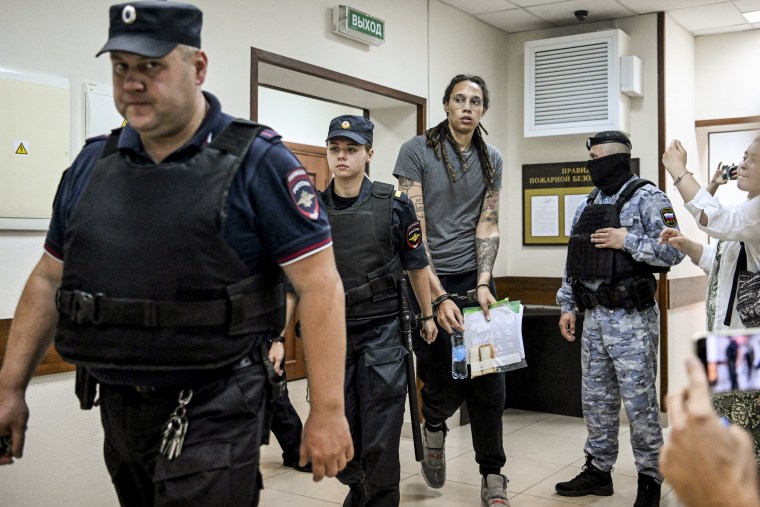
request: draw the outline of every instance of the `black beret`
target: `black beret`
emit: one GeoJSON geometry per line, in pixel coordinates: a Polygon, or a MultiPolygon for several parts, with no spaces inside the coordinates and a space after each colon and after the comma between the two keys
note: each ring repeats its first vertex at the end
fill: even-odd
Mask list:
{"type": "Polygon", "coordinates": [[[179,44],[201,48],[202,11],[191,4],[158,0],[147,0],[110,6],[109,40],[96,56],[109,51],[122,51],[152,58],[160,58],[168,54],[179,44]]]}
{"type": "Polygon", "coordinates": [[[326,141],[338,137],[343,137],[348,138],[360,144],[365,144],[372,145],[373,139],[373,131],[374,125],[370,120],[361,116],[349,115],[342,115],[331,120],[326,141]]]}
{"type": "Polygon", "coordinates": [[[589,151],[591,147],[599,144],[614,143],[618,143],[626,145],[630,148],[632,148],[631,140],[622,132],[618,131],[603,131],[587,139],[586,146],[589,151]]]}

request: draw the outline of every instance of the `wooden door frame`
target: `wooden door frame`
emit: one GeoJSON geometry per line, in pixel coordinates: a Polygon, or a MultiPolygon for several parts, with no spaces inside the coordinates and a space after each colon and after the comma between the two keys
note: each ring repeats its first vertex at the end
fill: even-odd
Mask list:
{"type": "MultiPolygon", "coordinates": [[[[251,47],[250,89],[250,120],[257,121],[259,112],[258,103],[258,89],[260,85],[259,76],[259,65],[264,64],[273,65],[296,72],[344,85],[414,105],[416,109],[416,134],[421,135],[426,130],[426,107],[427,99],[368,81],[293,59],[257,48],[251,47]]],[[[279,90],[292,92],[301,95],[301,93],[278,87],[279,90]]]]}

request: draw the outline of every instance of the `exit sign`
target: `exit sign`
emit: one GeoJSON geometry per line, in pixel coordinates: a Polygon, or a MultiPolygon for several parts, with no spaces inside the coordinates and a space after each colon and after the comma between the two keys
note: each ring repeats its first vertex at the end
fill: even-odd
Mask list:
{"type": "Polygon", "coordinates": [[[385,22],[378,18],[344,5],[333,8],[333,32],[366,44],[379,45],[385,42],[385,22]]]}

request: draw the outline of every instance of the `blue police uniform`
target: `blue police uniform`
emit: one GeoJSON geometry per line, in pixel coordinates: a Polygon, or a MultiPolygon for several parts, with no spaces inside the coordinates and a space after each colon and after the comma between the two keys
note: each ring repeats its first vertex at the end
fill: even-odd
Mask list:
{"type": "MultiPolygon", "coordinates": [[[[345,388],[345,409],[354,444],[355,456],[337,476],[342,483],[355,486],[365,480],[368,506],[383,506],[398,505],[400,500],[399,485],[400,479],[399,446],[407,389],[404,358],[409,351],[403,346],[397,315],[399,306],[394,287],[383,292],[389,294],[390,312],[380,316],[372,307],[382,307],[382,302],[369,302],[363,307],[358,299],[353,309],[349,295],[347,307],[347,346],[345,388]]],[[[335,195],[332,182],[321,195],[332,224],[337,265],[342,277],[347,277],[347,264],[363,262],[369,271],[383,267],[388,260],[381,255],[382,249],[387,251],[392,264],[398,261],[397,268],[407,270],[421,269],[428,265],[427,254],[421,240],[419,222],[407,194],[392,191],[391,185],[373,183],[365,176],[358,197],[346,199],[335,195]],[[390,244],[374,244],[370,236],[380,210],[369,211],[367,207],[372,199],[384,201],[376,196],[378,185],[391,189],[384,199],[392,199],[391,207],[390,230],[380,234],[380,243],[390,240],[390,244]],[[336,215],[342,213],[345,220],[340,222],[336,215]],[[361,239],[361,233],[367,233],[366,241],[361,239]]],[[[347,291],[351,293],[348,279],[344,279],[347,291]]]]}
{"type": "MultiPolygon", "coordinates": [[[[617,458],[620,403],[622,399],[630,425],[631,442],[638,472],[653,477],[658,483],[663,481],[659,469],[659,450],[663,443],[656,389],[657,355],[659,335],[659,310],[653,300],[650,307],[642,309],[605,306],[599,303],[585,309],[582,338],[582,406],[588,433],[585,449],[586,454],[593,458],[593,466],[604,472],[610,472],[617,458]]],[[[652,185],[646,185],[636,190],[619,213],[620,225],[629,230],[622,250],[636,261],[655,267],[668,267],[680,262],[685,255],[671,246],[658,244],[659,232],[666,227],[676,225],[671,203],[664,193],[652,185]]],[[[556,297],[562,312],[574,312],[578,302],[573,292],[573,280],[565,276],[556,297]]],[[[601,192],[595,197],[594,204],[614,204],[629,185],[633,184],[639,178],[633,175],[613,196],[601,192]]],[[[579,282],[589,291],[597,291],[605,280],[581,278],[579,282]]],[[[574,228],[588,204],[585,199],[578,207],[573,222],[574,228]]]]}
{"type": "MultiPolygon", "coordinates": [[[[172,501],[176,504],[257,505],[261,481],[258,466],[266,396],[266,372],[260,348],[271,334],[260,332],[250,336],[249,352],[240,360],[214,368],[202,367],[171,370],[99,366],[89,369],[99,382],[101,415],[106,437],[105,450],[106,463],[122,505],[149,505],[172,501]],[[186,408],[188,425],[182,453],[171,461],[158,453],[161,435],[168,417],[177,406],[178,394],[185,388],[193,388],[192,398],[186,408]]],[[[255,138],[229,183],[221,212],[223,240],[237,256],[250,275],[271,271],[312,254],[332,244],[328,220],[307,174],[297,159],[282,144],[276,132],[265,128],[255,138]]],[[[98,138],[88,142],[73,164],[63,175],[54,204],[53,216],[45,245],[46,252],[67,264],[65,248],[70,237],[70,223],[90,182],[106,142],[106,138],[98,138]]],[[[122,130],[118,143],[118,158],[146,171],[159,171],[173,164],[192,164],[233,121],[213,95],[203,92],[209,108],[203,123],[190,141],[156,165],[145,151],[138,134],[128,125],[122,130]]],[[[143,203],[126,203],[122,213],[130,214],[143,203]]],[[[189,277],[199,266],[186,266],[189,277]]],[[[140,273],[124,273],[128,278],[140,273]]]]}

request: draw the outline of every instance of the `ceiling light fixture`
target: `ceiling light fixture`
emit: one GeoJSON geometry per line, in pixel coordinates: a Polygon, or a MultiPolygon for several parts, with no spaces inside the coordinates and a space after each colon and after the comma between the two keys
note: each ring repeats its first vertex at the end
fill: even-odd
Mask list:
{"type": "Polygon", "coordinates": [[[754,11],[750,12],[746,12],[742,15],[751,23],[759,23],[760,21],[760,11],[754,11]]]}

